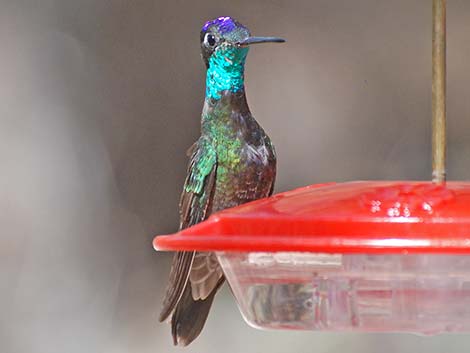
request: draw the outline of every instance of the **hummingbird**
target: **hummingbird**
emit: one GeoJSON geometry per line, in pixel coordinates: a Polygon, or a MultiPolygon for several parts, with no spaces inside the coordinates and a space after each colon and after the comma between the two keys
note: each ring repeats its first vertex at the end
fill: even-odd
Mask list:
{"type": "MultiPolygon", "coordinates": [[[[272,42],[284,42],[283,38],[251,36],[247,27],[230,17],[219,17],[204,24],[200,33],[201,55],[206,67],[206,87],[204,103],[201,118],[201,136],[188,151],[189,163],[180,203],[180,230],[205,220],[209,215],[218,211],[272,195],[276,172],[276,157],[274,148],[269,137],[251,114],[247,102],[244,85],[244,68],[249,47],[254,44],[272,42]]],[[[171,331],[175,345],[187,346],[199,335],[205,323],[216,292],[224,282],[224,276],[214,252],[178,252],[174,255],[167,288],[159,319],[161,323],[171,316],[171,331]]]]}

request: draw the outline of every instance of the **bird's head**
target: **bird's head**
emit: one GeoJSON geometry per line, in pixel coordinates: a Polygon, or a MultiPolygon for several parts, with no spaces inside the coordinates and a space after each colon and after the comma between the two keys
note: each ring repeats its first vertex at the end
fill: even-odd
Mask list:
{"type": "Polygon", "coordinates": [[[220,17],[213,20],[206,22],[202,28],[200,35],[201,50],[203,59],[207,67],[209,67],[212,59],[216,58],[223,59],[229,65],[234,64],[243,65],[247,54],[249,45],[260,43],[275,42],[284,42],[284,39],[275,37],[252,37],[249,30],[244,26],[231,17],[220,17]]]}

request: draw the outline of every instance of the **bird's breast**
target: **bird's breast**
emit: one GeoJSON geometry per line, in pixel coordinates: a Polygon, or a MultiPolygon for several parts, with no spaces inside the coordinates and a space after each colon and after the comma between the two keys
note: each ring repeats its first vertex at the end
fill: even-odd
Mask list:
{"type": "Polygon", "coordinates": [[[268,146],[263,144],[255,145],[245,143],[241,143],[235,151],[227,147],[219,149],[217,159],[218,161],[217,165],[216,186],[214,195],[213,212],[226,208],[236,206],[249,201],[268,196],[275,178],[275,163],[274,152],[268,146]]]}

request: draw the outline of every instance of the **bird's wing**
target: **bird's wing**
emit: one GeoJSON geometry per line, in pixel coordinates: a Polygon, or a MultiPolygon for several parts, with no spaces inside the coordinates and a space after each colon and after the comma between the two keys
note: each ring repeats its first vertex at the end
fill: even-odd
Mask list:
{"type": "Polygon", "coordinates": [[[191,155],[186,179],[180,202],[180,229],[186,228],[202,221],[208,216],[215,187],[215,181],[217,165],[217,157],[215,149],[210,142],[201,137],[190,149],[188,152],[191,155]]]}
{"type": "MultiPolygon", "coordinates": [[[[217,165],[217,160],[216,153],[210,142],[201,137],[188,152],[190,153],[190,158],[186,180],[180,202],[180,229],[186,228],[202,221],[207,217],[210,210],[214,190],[217,165]]],[[[160,316],[160,321],[164,321],[171,313],[180,299],[187,283],[195,255],[195,252],[177,252],[174,257],[170,273],[169,282],[163,303],[162,310],[160,316]]]]}
{"type": "MultiPolygon", "coordinates": [[[[220,286],[220,281],[223,275],[222,269],[219,265],[215,254],[208,252],[195,252],[192,261],[189,279],[191,286],[192,299],[197,300],[205,300],[216,288],[220,286]]],[[[187,212],[188,216],[195,216],[199,219],[196,223],[206,218],[208,207],[204,210],[200,209],[196,210],[197,214],[203,212],[203,215],[193,215],[196,209],[186,210],[185,207],[185,193],[183,193],[180,208],[182,215],[182,223],[188,217],[184,217],[185,211],[187,212]]],[[[214,166],[212,174],[207,178],[204,187],[209,188],[208,193],[209,200],[206,206],[210,205],[215,187],[216,166],[214,166]]],[[[210,167],[205,163],[210,163],[210,161],[206,161],[199,166],[202,169],[206,170],[210,167]]],[[[200,183],[196,181],[190,184],[200,187],[200,183]]],[[[214,162],[216,165],[216,155],[214,150],[214,162]]],[[[191,226],[192,219],[188,220],[191,226]]],[[[182,224],[182,228],[186,225],[182,224]]],[[[192,178],[195,179],[196,175],[192,178]]]]}
{"type": "Polygon", "coordinates": [[[223,275],[222,269],[218,263],[215,253],[211,252],[196,252],[194,257],[190,274],[190,278],[193,300],[205,300],[217,286],[223,275]]]}

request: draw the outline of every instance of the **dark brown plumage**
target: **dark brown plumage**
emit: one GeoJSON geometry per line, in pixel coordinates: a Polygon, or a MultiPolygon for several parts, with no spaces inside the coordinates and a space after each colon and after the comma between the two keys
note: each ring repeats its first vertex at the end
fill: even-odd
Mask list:
{"type": "MultiPolygon", "coordinates": [[[[203,221],[212,213],[270,195],[273,189],[276,170],[276,160],[274,150],[269,138],[250,113],[247,103],[243,83],[243,70],[247,49],[239,44],[251,37],[247,29],[231,18],[225,17],[206,23],[201,34],[201,44],[204,60],[208,67],[206,97],[202,114],[202,127],[201,136],[189,151],[190,158],[187,175],[180,203],[180,230],[203,221]],[[220,89],[220,82],[228,89],[220,89]]],[[[199,334],[203,327],[216,292],[224,282],[223,274],[214,253],[192,252],[177,252],[174,257],[168,286],[159,320],[164,321],[171,315],[171,330],[175,344],[186,345],[192,342],[199,334]]],[[[261,42],[258,36],[254,42],[261,42]]]]}

